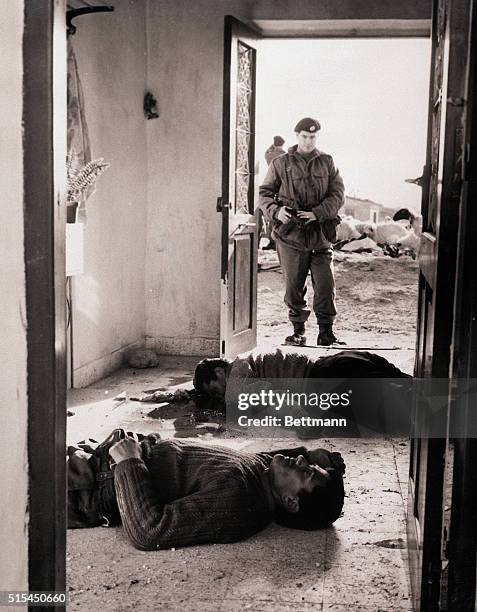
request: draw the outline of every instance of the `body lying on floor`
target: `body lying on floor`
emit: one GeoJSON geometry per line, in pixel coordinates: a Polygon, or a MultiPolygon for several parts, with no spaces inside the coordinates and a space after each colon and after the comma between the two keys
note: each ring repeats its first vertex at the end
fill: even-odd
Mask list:
{"type": "Polygon", "coordinates": [[[252,453],[178,440],[159,440],[155,434],[146,437],[126,434],[121,430],[115,430],[104,443],[94,448],[86,444],[68,448],[68,526],[72,528],[122,523],[126,535],[135,547],[142,550],[164,549],[211,543],[226,543],[242,540],[260,531],[273,521],[289,528],[311,530],[329,527],[341,514],[344,500],[343,476],[345,465],[340,453],[331,453],[323,449],[308,450],[304,447],[270,452],[252,453]]]}
{"type": "Polygon", "coordinates": [[[255,407],[248,406],[247,414],[251,423],[273,423],[280,421],[280,426],[287,422],[299,424],[294,428],[298,437],[368,437],[388,435],[405,436],[409,434],[413,387],[411,377],[381,356],[367,351],[349,350],[313,359],[303,354],[283,352],[279,349],[273,352],[238,358],[233,361],[225,359],[204,359],[195,367],[194,386],[199,399],[204,397],[203,405],[222,406],[222,410],[226,409],[229,427],[239,425],[245,420],[240,417],[240,399],[255,395],[255,407]],[[314,406],[304,401],[305,405],[287,405],[290,414],[279,413],[269,404],[263,401],[257,405],[257,397],[264,399],[269,392],[286,397],[315,396],[314,406]],[[347,404],[323,407],[323,402],[317,405],[316,397],[329,398],[332,394],[336,397],[348,396],[347,404]],[[339,424],[333,429],[320,428],[316,423],[324,421],[339,424]],[[305,431],[300,423],[313,423],[311,430],[305,431]]]}
{"type": "Polygon", "coordinates": [[[306,355],[286,352],[277,349],[273,352],[255,355],[251,354],[244,358],[238,358],[232,361],[227,359],[209,358],[204,359],[196,366],[194,378],[194,386],[197,392],[222,399],[225,395],[228,381],[252,379],[310,379],[314,378],[329,379],[367,379],[378,378],[397,379],[410,377],[384,358],[371,352],[354,350],[347,350],[313,359],[306,355]]]}

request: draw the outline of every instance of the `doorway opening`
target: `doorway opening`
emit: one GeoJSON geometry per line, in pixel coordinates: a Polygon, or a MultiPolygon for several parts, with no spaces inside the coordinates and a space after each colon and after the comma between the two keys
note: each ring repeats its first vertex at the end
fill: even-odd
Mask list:
{"type": "MultiPolygon", "coordinates": [[[[300,118],[310,116],[318,118],[322,127],[317,139],[317,148],[331,154],[345,184],[345,203],[339,214],[343,220],[334,255],[337,314],[335,325],[337,335],[351,348],[366,348],[380,352],[407,373],[413,371],[416,327],[418,266],[416,260],[417,242],[413,241],[413,233],[419,237],[419,217],[421,206],[421,190],[409,181],[420,175],[426,158],[426,145],[430,52],[430,39],[419,38],[405,39],[380,39],[262,40],[260,48],[260,60],[257,65],[256,178],[257,206],[259,185],[263,182],[268,168],[263,154],[278,134],[285,140],[284,150],[297,143],[293,128],[300,118]],[[401,221],[402,229],[388,226],[389,238],[379,228],[401,208],[407,209],[417,218],[406,239],[401,240],[411,228],[401,221]]],[[[291,330],[286,307],[283,301],[283,281],[276,251],[265,248],[269,240],[262,234],[259,252],[257,323],[257,343],[261,350],[281,345],[291,330]]],[[[308,321],[307,344],[316,346],[317,324],[311,307],[312,312],[308,321]]],[[[307,296],[310,306],[313,293],[309,278],[307,296]]]]}

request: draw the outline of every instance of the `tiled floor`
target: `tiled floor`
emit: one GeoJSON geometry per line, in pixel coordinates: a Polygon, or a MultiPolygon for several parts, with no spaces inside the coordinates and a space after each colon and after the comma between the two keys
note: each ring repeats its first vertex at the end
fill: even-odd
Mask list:
{"type": "MultiPolygon", "coordinates": [[[[323,446],[341,451],[347,464],[346,486],[347,494],[343,516],[329,529],[316,532],[299,532],[272,525],[249,540],[235,544],[202,546],[176,550],[152,552],[136,551],[126,540],[121,529],[98,529],[68,531],[68,581],[72,610],[137,611],[231,611],[278,612],[293,611],[352,612],[390,610],[411,610],[405,544],[405,508],[407,489],[408,444],[401,440],[307,440],[307,446],[323,446]]],[[[143,371],[124,370],[86,389],[71,391],[68,439],[72,442],[91,435],[103,439],[113,427],[120,425],[139,431],[160,431],[163,436],[177,436],[187,431],[176,423],[178,418],[153,419],[146,414],[156,406],[129,401],[129,397],[143,390],[181,383],[190,377],[195,360],[186,360],[163,359],[160,369],[143,371]],[[115,400],[122,391],[127,395],[115,400]]],[[[289,440],[251,440],[221,436],[212,422],[205,427],[194,425],[189,433],[207,442],[254,450],[293,445],[289,440]]]]}

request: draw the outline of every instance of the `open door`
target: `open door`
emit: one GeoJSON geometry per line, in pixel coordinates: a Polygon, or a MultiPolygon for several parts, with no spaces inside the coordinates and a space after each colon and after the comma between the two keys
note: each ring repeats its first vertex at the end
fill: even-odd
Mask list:
{"type": "MultiPolygon", "coordinates": [[[[433,0],[431,68],[427,157],[423,180],[423,229],[420,253],[418,323],[415,376],[430,381],[434,378],[448,378],[450,374],[453,310],[455,288],[458,220],[462,180],[464,102],[467,61],[469,6],[468,0],[433,0]]],[[[441,534],[443,523],[443,496],[446,448],[446,439],[427,439],[424,431],[411,440],[408,513],[407,520],[410,572],[414,606],[416,610],[439,610],[441,572],[444,564],[441,534]]]]}
{"type": "Polygon", "coordinates": [[[255,123],[255,107],[256,41],[260,35],[231,16],[225,16],[224,58],[223,154],[222,163],[222,193],[217,202],[217,211],[222,213],[221,315],[221,355],[234,357],[239,353],[255,347],[256,343],[257,264],[258,235],[254,212],[255,123]]]}

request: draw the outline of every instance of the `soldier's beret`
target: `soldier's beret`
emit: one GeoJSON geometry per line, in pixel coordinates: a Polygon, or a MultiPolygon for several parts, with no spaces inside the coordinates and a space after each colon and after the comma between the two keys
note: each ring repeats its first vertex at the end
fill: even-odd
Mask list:
{"type": "Polygon", "coordinates": [[[295,127],[294,131],[297,133],[304,131],[314,133],[318,132],[321,128],[320,123],[316,120],[312,118],[307,117],[300,120],[295,127]]]}

